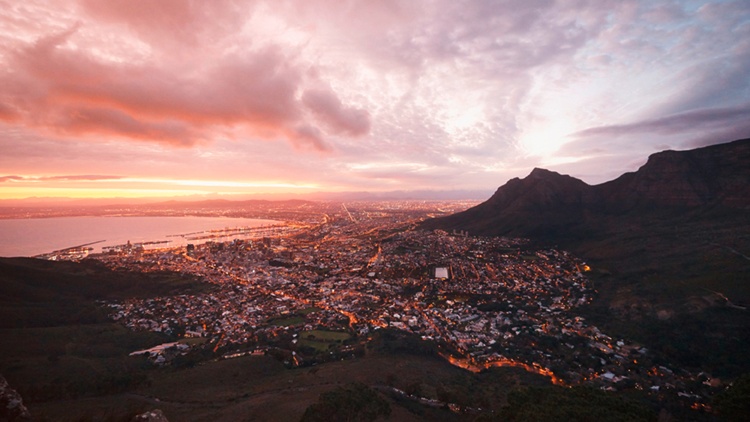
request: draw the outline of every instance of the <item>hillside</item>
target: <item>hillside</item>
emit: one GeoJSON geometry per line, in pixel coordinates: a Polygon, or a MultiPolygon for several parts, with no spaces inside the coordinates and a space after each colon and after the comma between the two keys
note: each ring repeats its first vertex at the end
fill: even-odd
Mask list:
{"type": "Polygon", "coordinates": [[[750,291],[746,283],[750,242],[750,138],[730,143],[681,152],[665,151],[652,155],[643,167],[607,183],[591,186],[577,179],[547,170],[535,169],[524,179],[511,179],[486,201],[463,212],[424,222],[424,228],[460,229],[476,235],[529,237],[536,242],[560,245],[605,268],[621,279],[650,275],[677,276],[692,279],[713,278],[710,282],[700,287],[724,291],[728,287],[732,294],[727,296],[735,302],[750,303],[750,291]],[[726,279],[736,280],[735,286],[727,286],[726,279]]]}
{"type": "Polygon", "coordinates": [[[526,178],[510,180],[485,202],[463,212],[424,222],[423,228],[460,229],[475,235],[528,237],[535,243],[555,245],[573,252],[589,262],[600,295],[589,310],[589,316],[612,332],[633,336],[691,366],[708,365],[728,374],[748,366],[739,364],[750,351],[750,257],[750,139],[686,151],[666,151],[655,154],[637,171],[594,187],[572,177],[536,168],[526,178]],[[727,353],[718,355],[708,351],[718,349],[727,353]]]}
{"type": "Polygon", "coordinates": [[[627,173],[612,181],[593,186],[573,177],[542,169],[535,168],[525,179],[514,178],[501,187],[486,201],[463,212],[426,222],[424,227],[468,230],[471,234],[490,235],[532,236],[545,240],[555,241],[603,233],[624,221],[648,224],[655,218],[684,218],[712,223],[726,217],[748,215],[750,204],[750,138],[729,143],[687,151],[664,151],[650,156],[646,164],[634,173],[627,173]]]}
{"type": "Polygon", "coordinates": [[[29,258],[0,258],[0,328],[18,328],[58,326],[73,323],[94,323],[108,321],[100,306],[96,305],[96,300],[114,300],[132,297],[149,297],[172,294],[204,291],[209,287],[192,277],[171,273],[142,274],[110,270],[97,261],[89,260],[80,263],[63,261],[59,262],[41,260],[29,258]]]}
{"type": "Polygon", "coordinates": [[[0,258],[0,308],[3,312],[0,327],[0,377],[20,393],[33,421],[130,421],[134,415],[158,408],[172,421],[298,420],[325,393],[341,391],[351,385],[364,385],[385,402],[391,412],[391,420],[467,421],[476,419],[477,415],[450,411],[441,406],[427,406],[407,397],[404,392],[434,396],[476,408],[480,406],[517,413],[528,407],[524,402],[507,408],[509,394],[523,398],[528,394],[521,387],[535,387],[534,395],[549,396],[550,403],[534,409],[550,412],[556,408],[552,398],[571,396],[574,414],[614,414],[626,419],[632,414],[654,416],[659,405],[643,397],[625,400],[613,394],[581,388],[572,390],[551,386],[547,378],[518,368],[496,368],[477,374],[455,367],[438,356],[419,337],[394,330],[381,330],[374,333],[364,355],[311,366],[291,369],[273,356],[248,356],[223,360],[210,348],[197,350],[179,365],[163,368],[152,366],[143,356],[129,356],[129,352],[180,339],[161,333],[132,331],[106,318],[106,310],[94,304],[96,300],[156,296],[200,291],[208,286],[174,273],[149,274],[111,271],[95,261],[69,262],[0,258]]]}

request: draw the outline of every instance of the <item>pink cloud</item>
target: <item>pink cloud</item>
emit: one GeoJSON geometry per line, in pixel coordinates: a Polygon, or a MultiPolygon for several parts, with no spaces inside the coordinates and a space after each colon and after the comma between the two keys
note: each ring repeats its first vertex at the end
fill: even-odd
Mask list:
{"type": "Polygon", "coordinates": [[[200,140],[201,136],[181,121],[139,121],[130,115],[119,110],[103,108],[79,109],[66,108],[60,110],[49,122],[58,132],[79,135],[87,134],[96,135],[114,135],[134,139],[167,143],[176,146],[191,146],[200,140]]]}
{"type": "Polygon", "coordinates": [[[81,0],[80,3],[87,14],[96,19],[125,25],[145,41],[155,46],[164,47],[173,47],[179,45],[197,46],[207,42],[215,42],[227,35],[239,30],[248,11],[254,7],[254,1],[234,0],[189,1],[179,0],[81,0]]]}
{"type": "Polygon", "coordinates": [[[9,105],[0,104],[0,118],[4,120],[19,119],[28,127],[69,135],[108,135],[180,146],[190,146],[208,138],[215,129],[223,127],[245,127],[248,133],[273,139],[286,138],[297,147],[309,147],[323,152],[331,147],[324,139],[329,134],[352,136],[363,135],[369,131],[369,115],[362,110],[345,107],[332,91],[316,91],[300,100],[298,93],[304,90],[305,76],[293,61],[279,49],[269,46],[240,54],[223,54],[217,59],[198,63],[191,69],[175,69],[166,62],[155,61],[137,64],[104,62],[88,52],[64,47],[66,41],[75,35],[80,26],[75,26],[69,30],[42,38],[31,44],[22,46],[12,56],[12,66],[17,72],[5,75],[7,85],[17,87],[6,95],[9,105]],[[312,111],[315,121],[307,121],[303,110],[312,111]],[[327,130],[312,129],[317,123],[323,124],[327,130]]]}
{"type": "Polygon", "coordinates": [[[302,124],[292,130],[288,135],[295,145],[296,146],[300,146],[300,144],[310,144],[320,151],[328,151],[332,148],[323,140],[322,133],[316,127],[305,124],[302,124]]]}
{"type": "Polygon", "coordinates": [[[13,175],[7,176],[0,176],[0,183],[5,182],[35,182],[58,181],[99,181],[118,180],[124,178],[120,176],[102,175],[66,175],[42,177],[33,177],[13,175]]]}
{"type": "Polygon", "coordinates": [[[677,0],[660,2],[611,0],[555,2],[550,0],[454,2],[291,0],[77,0],[70,2],[30,0],[9,5],[0,16],[0,164],[7,174],[129,174],[135,171],[168,177],[200,173],[207,178],[301,178],[333,184],[422,183],[472,183],[487,187],[512,168],[525,176],[532,165],[516,161],[536,128],[551,128],[545,136],[553,150],[557,138],[574,133],[560,153],[581,157],[574,147],[601,150],[594,155],[620,156],[627,138],[638,138],[641,151],[651,151],[651,140],[676,145],[679,137],[696,137],[698,143],[725,129],[739,135],[747,130],[747,113],[715,115],[694,110],[725,110],[745,104],[748,92],[746,70],[750,61],[746,1],[710,1],[698,10],[677,0]],[[379,170],[377,164],[407,161],[435,170],[434,174],[402,168],[379,170]],[[292,149],[332,153],[322,156],[294,154],[292,149]],[[369,171],[351,171],[358,162],[369,171]],[[40,165],[55,170],[39,172],[40,165]]]}
{"type": "Polygon", "coordinates": [[[18,120],[20,116],[19,115],[14,108],[4,103],[0,102],[0,120],[8,122],[12,122],[18,120]]]}
{"type": "Polygon", "coordinates": [[[369,132],[370,128],[370,116],[365,110],[345,107],[337,96],[329,90],[316,89],[306,91],[302,97],[302,103],[329,128],[336,133],[340,133],[354,136],[363,135],[369,132]]]}
{"type": "Polygon", "coordinates": [[[114,180],[118,180],[123,178],[122,176],[102,175],[63,175],[61,176],[54,176],[43,178],[41,179],[46,180],[51,180],[74,181],[91,181],[114,180]]]}

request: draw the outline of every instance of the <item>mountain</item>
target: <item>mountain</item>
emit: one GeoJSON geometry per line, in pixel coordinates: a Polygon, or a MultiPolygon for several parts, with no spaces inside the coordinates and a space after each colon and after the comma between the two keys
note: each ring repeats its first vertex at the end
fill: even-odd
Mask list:
{"type": "Polygon", "coordinates": [[[154,205],[161,206],[167,204],[184,207],[207,203],[224,204],[241,207],[243,203],[251,205],[257,203],[278,203],[291,201],[306,202],[331,201],[339,202],[346,201],[418,200],[480,200],[487,197],[492,191],[481,190],[451,189],[453,190],[407,190],[374,192],[364,191],[352,191],[332,192],[320,191],[305,193],[274,193],[218,194],[190,195],[169,198],[165,197],[151,198],[124,198],[120,197],[100,198],[31,197],[20,199],[0,199],[0,208],[48,208],[71,207],[83,208],[104,207],[146,207],[154,205]]]}
{"type": "Polygon", "coordinates": [[[750,138],[688,151],[664,151],[651,155],[646,164],[634,173],[627,173],[612,181],[593,186],[573,177],[542,169],[535,169],[524,179],[514,178],[501,187],[486,201],[466,211],[424,223],[426,228],[462,229],[475,234],[526,236],[556,241],[565,238],[587,236],[608,228],[603,226],[636,220],[643,221],[659,216],[676,217],[699,214],[715,215],[720,212],[734,214],[747,214],[750,210],[750,138]]]}
{"type": "Polygon", "coordinates": [[[590,186],[578,179],[550,171],[536,168],[524,179],[514,178],[498,189],[492,197],[485,202],[463,212],[442,218],[426,222],[425,226],[429,228],[460,229],[476,234],[489,235],[533,236],[544,233],[554,234],[565,228],[578,223],[584,217],[585,205],[590,202],[590,186]]]}
{"type": "Polygon", "coordinates": [[[664,151],[652,155],[640,169],[599,185],[592,186],[572,177],[536,168],[526,178],[510,180],[484,202],[461,213],[426,221],[422,225],[426,229],[465,230],[475,235],[524,237],[535,243],[569,250],[587,261],[592,269],[589,275],[600,293],[585,312],[586,317],[612,335],[639,340],[649,348],[689,367],[701,367],[727,377],[750,371],[746,356],[750,355],[750,190],[750,138],[687,151],[664,151]]]}
{"type": "Polygon", "coordinates": [[[742,209],[750,208],[750,147],[750,139],[744,139],[725,144],[721,144],[687,151],[664,151],[651,155],[646,164],[635,173],[628,173],[613,181],[594,187],[598,199],[609,205],[629,209],[640,205],[689,208],[718,206],[742,209]]]}

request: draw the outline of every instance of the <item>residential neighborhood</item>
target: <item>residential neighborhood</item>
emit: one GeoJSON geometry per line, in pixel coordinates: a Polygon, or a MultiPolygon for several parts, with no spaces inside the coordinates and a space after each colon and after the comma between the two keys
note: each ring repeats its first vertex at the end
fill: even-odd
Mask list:
{"type": "MultiPolygon", "coordinates": [[[[551,382],[562,385],[590,384],[606,390],[636,389],[658,394],[672,394],[699,403],[712,380],[708,374],[689,374],[655,358],[647,349],[627,339],[611,338],[575,311],[590,302],[597,291],[587,276],[588,264],[562,250],[534,248],[527,239],[472,237],[463,232],[429,231],[415,229],[424,209],[414,212],[381,204],[379,209],[352,204],[303,227],[297,222],[294,230],[279,230],[276,236],[189,245],[185,248],[121,251],[92,256],[113,268],[144,272],[170,271],[199,277],[211,286],[208,292],[107,304],[113,318],[134,330],[160,331],[177,337],[203,339],[191,344],[231,356],[272,351],[291,366],[309,365],[337,359],[357,357],[375,330],[391,329],[412,334],[437,347],[439,354],[454,365],[476,372],[496,366],[515,366],[549,377],[551,382]]],[[[154,353],[161,365],[170,362],[154,353]]]]}

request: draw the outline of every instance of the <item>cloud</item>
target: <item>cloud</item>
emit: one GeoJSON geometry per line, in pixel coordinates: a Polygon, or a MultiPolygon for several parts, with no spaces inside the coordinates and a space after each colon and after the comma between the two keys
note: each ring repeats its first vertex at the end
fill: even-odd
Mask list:
{"type": "Polygon", "coordinates": [[[84,11],[93,18],[125,25],[145,41],[155,46],[174,48],[180,46],[196,47],[206,43],[216,43],[236,31],[240,30],[245,18],[253,9],[254,1],[232,0],[191,1],[179,0],[81,0],[80,3],[84,11]]]}
{"type": "Polygon", "coordinates": [[[683,146],[686,148],[695,148],[742,139],[750,138],[750,119],[744,121],[735,123],[724,128],[690,137],[683,142],[683,146]]]}
{"type": "Polygon", "coordinates": [[[365,110],[353,108],[345,107],[337,96],[329,90],[315,89],[306,91],[301,98],[303,104],[318,118],[329,128],[336,133],[354,136],[360,136],[366,134],[370,131],[370,116],[365,110]]]}
{"type": "Polygon", "coordinates": [[[58,132],[74,135],[90,135],[111,136],[115,135],[131,139],[165,142],[175,146],[192,146],[197,140],[198,136],[181,121],[149,121],[139,120],[128,114],[119,110],[103,108],[93,109],[89,108],[73,109],[69,107],[63,112],[57,113],[50,122],[58,132]]]}
{"type": "Polygon", "coordinates": [[[735,107],[715,108],[693,110],[664,117],[646,120],[628,124],[600,126],[586,129],[572,134],[571,136],[579,138],[613,136],[632,136],[645,133],[658,134],[693,133],[697,131],[723,129],[730,126],[750,121],[750,103],[735,107]]]}
{"type": "Polygon", "coordinates": [[[12,122],[18,120],[20,116],[19,115],[14,108],[9,105],[0,102],[0,120],[8,122],[12,122]]]}
{"type": "Polygon", "coordinates": [[[376,189],[380,182],[406,188],[413,184],[493,188],[507,176],[524,176],[535,166],[564,165],[595,175],[599,158],[601,173],[615,173],[662,147],[700,145],[743,136],[747,130],[750,53],[750,11],[745,0],[707,0],[702,7],[677,0],[572,0],[379,1],[285,0],[80,0],[73,2],[25,1],[23,6],[7,7],[0,19],[0,164],[8,174],[136,173],[124,156],[150,177],[178,178],[186,173],[207,178],[294,179],[340,187],[354,184],[376,189]],[[412,162],[416,167],[381,168],[380,163],[412,162]],[[42,162],[50,171],[32,171],[42,162]]]}
{"type": "Polygon", "coordinates": [[[325,141],[320,130],[313,126],[305,124],[301,124],[292,130],[288,137],[297,147],[300,144],[309,144],[314,146],[318,151],[329,151],[331,148],[325,141]]]}
{"type": "Polygon", "coordinates": [[[64,181],[109,181],[123,179],[123,176],[101,175],[69,175],[47,176],[43,177],[27,176],[10,175],[8,176],[0,176],[0,182],[41,182],[64,181]]]}
{"type": "Polygon", "coordinates": [[[560,171],[566,171],[590,181],[602,182],[626,171],[632,171],[644,163],[648,155],[665,149],[689,149],[732,141],[750,136],[750,102],[739,106],[698,109],[650,119],[646,119],[625,124],[608,125],[589,128],[569,135],[572,140],[563,146],[558,152],[558,157],[569,157],[573,161],[569,164],[558,164],[553,167],[560,171]]]}
{"type": "Polygon", "coordinates": [[[115,180],[122,179],[122,176],[102,175],[66,175],[62,176],[53,176],[39,179],[44,180],[53,180],[76,181],[94,181],[111,180],[115,180]]]}
{"type": "Polygon", "coordinates": [[[7,105],[0,106],[0,118],[20,120],[21,124],[52,133],[60,133],[70,136],[112,136],[178,146],[189,146],[207,142],[218,128],[242,127],[252,136],[274,139],[286,138],[296,146],[328,151],[330,146],[324,139],[327,135],[361,136],[370,130],[369,115],[363,110],[344,106],[334,91],[305,91],[304,99],[299,98],[306,82],[305,77],[292,58],[274,46],[267,46],[242,53],[225,53],[215,61],[202,62],[192,69],[174,69],[167,63],[151,62],[130,64],[106,62],[84,51],[67,48],[65,43],[79,31],[79,25],[65,31],[41,38],[18,49],[12,57],[12,66],[17,72],[5,75],[5,81],[16,88],[5,95],[7,105]],[[312,112],[313,120],[306,118],[306,111],[312,112]],[[320,122],[326,130],[315,127],[320,122]]]}

